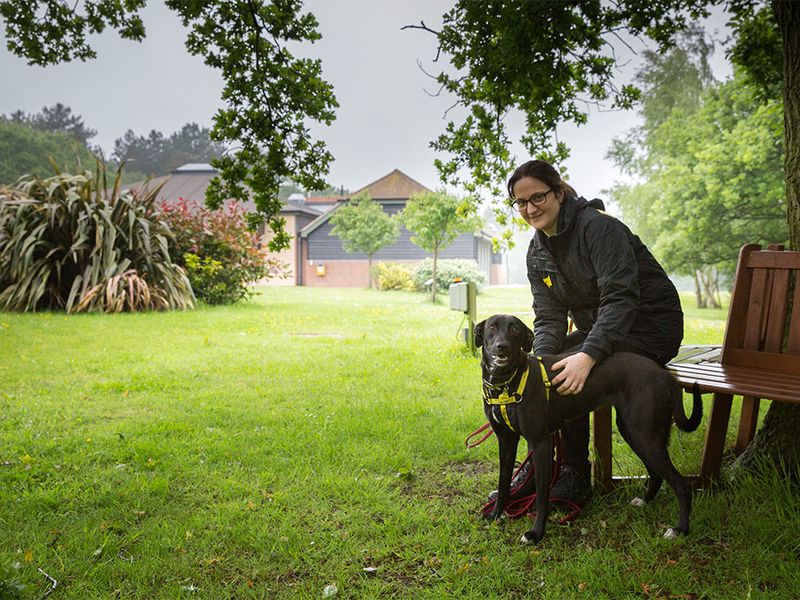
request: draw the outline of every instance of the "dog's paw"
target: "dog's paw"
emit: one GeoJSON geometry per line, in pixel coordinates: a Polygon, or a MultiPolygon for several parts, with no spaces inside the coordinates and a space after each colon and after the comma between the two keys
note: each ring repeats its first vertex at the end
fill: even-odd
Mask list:
{"type": "Polygon", "coordinates": [[[497,521],[505,519],[505,515],[503,511],[498,511],[495,509],[488,513],[485,513],[483,516],[484,519],[490,521],[497,521]]]}
{"type": "Polygon", "coordinates": [[[642,498],[636,497],[635,498],[631,500],[630,504],[633,506],[637,507],[641,507],[645,506],[645,502],[642,498]]]}
{"type": "Polygon", "coordinates": [[[530,538],[528,532],[527,532],[522,535],[521,540],[520,538],[521,543],[528,545],[534,543],[534,540],[532,536],[530,538]]]}
{"type": "Polygon", "coordinates": [[[677,539],[681,533],[677,530],[669,527],[663,535],[663,538],[666,539],[672,540],[673,539],[677,539]]]}

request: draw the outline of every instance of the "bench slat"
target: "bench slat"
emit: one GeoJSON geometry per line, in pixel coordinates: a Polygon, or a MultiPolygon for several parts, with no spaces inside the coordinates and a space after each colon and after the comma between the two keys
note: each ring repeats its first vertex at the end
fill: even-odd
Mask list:
{"type": "MultiPolygon", "coordinates": [[[[725,382],[717,382],[713,383],[707,381],[700,383],[701,391],[706,393],[711,392],[745,396],[768,400],[783,401],[793,403],[800,403],[800,396],[795,390],[789,391],[784,389],[780,390],[771,390],[759,385],[752,386],[748,385],[733,384],[725,382]]],[[[678,380],[682,387],[688,391],[693,387],[695,380],[691,379],[683,381],[679,378],[678,380]]]]}
{"type": "Polygon", "coordinates": [[[717,363],[701,363],[695,364],[671,363],[666,366],[671,370],[677,373],[692,373],[699,377],[717,377],[743,379],[763,382],[767,384],[771,382],[781,382],[785,381],[794,382],[800,382],[800,375],[794,375],[786,373],[777,373],[765,370],[729,365],[724,365],[717,363]]]}
{"type": "Polygon", "coordinates": [[[753,381],[742,379],[734,379],[719,377],[698,376],[693,373],[676,373],[676,378],[683,388],[690,389],[695,382],[700,386],[701,391],[712,386],[723,388],[727,391],[742,388],[742,392],[736,391],[732,393],[745,396],[749,395],[766,399],[778,399],[773,397],[777,395],[783,397],[794,397],[800,400],[800,392],[798,392],[798,381],[790,382],[778,382],[768,385],[761,381],[753,381]],[[760,392],[748,394],[745,390],[764,390],[760,392]]]}
{"type": "Polygon", "coordinates": [[[737,376],[727,376],[721,373],[715,373],[681,370],[677,370],[672,373],[681,381],[696,380],[701,386],[704,382],[717,383],[727,383],[733,385],[748,385],[751,387],[758,385],[772,389],[780,389],[789,392],[796,391],[797,395],[800,396],[800,391],[797,386],[800,386],[800,379],[796,378],[768,379],[748,377],[748,376],[741,374],[737,376]]]}
{"type": "Polygon", "coordinates": [[[754,368],[778,374],[784,373],[791,374],[793,373],[800,374],[800,355],[783,354],[776,352],[757,351],[751,350],[743,350],[735,348],[728,348],[722,360],[723,364],[747,368],[754,368]]]}
{"type": "Polygon", "coordinates": [[[744,267],[749,268],[788,269],[800,269],[800,262],[797,257],[793,252],[787,252],[771,250],[758,250],[749,252],[744,262],[744,267]]]}

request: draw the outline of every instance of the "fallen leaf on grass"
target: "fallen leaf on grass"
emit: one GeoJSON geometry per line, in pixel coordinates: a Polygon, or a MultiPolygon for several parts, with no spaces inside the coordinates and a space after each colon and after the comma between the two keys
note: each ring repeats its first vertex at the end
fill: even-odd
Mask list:
{"type": "Polygon", "coordinates": [[[585,591],[587,585],[585,582],[581,582],[578,586],[578,590],[581,592],[585,591]]]}
{"type": "Polygon", "coordinates": [[[24,552],[23,558],[26,563],[31,563],[33,560],[33,555],[32,550],[28,550],[24,552]]]}

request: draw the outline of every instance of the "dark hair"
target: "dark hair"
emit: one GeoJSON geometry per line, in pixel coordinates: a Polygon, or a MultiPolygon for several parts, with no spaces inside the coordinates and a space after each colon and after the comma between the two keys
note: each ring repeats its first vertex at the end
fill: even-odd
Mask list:
{"type": "Polygon", "coordinates": [[[509,197],[514,199],[513,186],[521,179],[527,177],[538,179],[547,185],[557,193],[561,192],[567,195],[578,195],[570,185],[563,181],[557,170],[550,164],[541,160],[531,160],[517,167],[509,179],[507,186],[509,197]]]}

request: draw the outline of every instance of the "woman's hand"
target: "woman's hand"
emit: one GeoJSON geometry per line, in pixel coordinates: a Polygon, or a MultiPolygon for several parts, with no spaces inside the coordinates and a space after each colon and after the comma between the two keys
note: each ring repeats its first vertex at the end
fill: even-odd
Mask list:
{"type": "Polygon", "coordinates": [[[596,360],[584,352],[579,352],[557,362],[552,365],[553,371],[561,370],[552,380],[552,386],[558,386],[556,390],[560,395],[570,395],[579,393],[583,390],[584,384],[591,370],[596,363],[596,360]]]}

